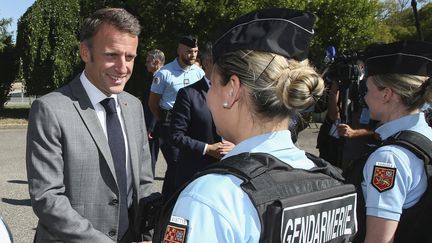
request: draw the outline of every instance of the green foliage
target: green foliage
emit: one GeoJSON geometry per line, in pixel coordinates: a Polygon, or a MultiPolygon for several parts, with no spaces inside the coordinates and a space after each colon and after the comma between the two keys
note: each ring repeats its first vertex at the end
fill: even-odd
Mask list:
{"type": "Polygon", "coordinates": [[[377,24],[376,16],[378,11],[378,4],[376,0],[312,0],[307,4],[306,9],[316,14],[318,19],[315,29],[315,34],[310,51],[310,59],[318,66],[322,62],[326,47],[331,45],[336,47],[339,54],[345,51],[362,49],[372,42],[373,42],[374,28],[377,24]]]}
{"type": "Polygon", "coordinates": [[[28,95],[41,95],[61,86],[70,80],[76,74],[79,67],[80,61],[78,49],[77,29],[80,21],[78,0],[67,0],[63,1],[49,0],[37,0],[26,12],[20,20],[18,25],[17,48],[19,56],[22,61],[22,77],[25,82],[28,95]]]}
{"type": "Polygon", "coordinates": [[[0,66],[3,71],[0,77],[0,108],[2,108],[7,100],[7,96],[9,93],[17,71],[17,66],[15,62],[15,48],[12,42],[12,37],[8,36],[6,39],[1,42],[4,47],[0,52],[0,66]]]}
{"type": "Polygon", "coordinates": [[[432,3],[430,3],[426,5],[421,9],[420,9],[418,14],[419,14],[420,23],[424,39],[426,41],[432,42],[432,3]]]}
{"type": "Polygon", "coordinates": [[[4,105],[7,100],[7,95],[10,93],[11,85],[14,80],[16,72],[16,66],[14,60],[14,46],[12,43],[12,37],[10,33],[8,33],[7,28],[11,23],[13,19],[0,19],[0,65],[3,71],[0,77],[0,108],[4,106],[4,105]]]}
{"type": "Polygon", "coordinates": [[[7,28],[12,22],[12,19],[6,19],[2,18],[1,20],[0,18],[0,51],[6,46],[6,42],[8,38],[9,36],[10,38],[10,33],[8,33],[7,28]]]}
{"type": "MultiPolygon", "coordinates": [[[[417,29],[415,27],[415,20],[413,10],[410,6],[403,8],[399,8],[391,7],[387,5],[382,5],[382,11],[388,11],[388,9],[394,9],[386,15],[381,24],[388,32],[377,32],[374,39],[382,39],[382,41],[387,43],[393,41],[411,39],[418,39],[417,29]],[[385,35],[390,38],[384,37],[385,35]]],[[[428,41],[432,41],[432,3],[424,5],[421,9],[418,10],[418,17],[420,24],[421,29],[423,34],[424,40],[428,41]]]]}
{"type": "Polygon", "coordinates": [[[378,22],[376,18],[379,6],[377,0],[311,0],[307,1],[285,0],[216,0],[211,2],[204,0],[192,0],[172,1],[168,0],[148,1],[144,4],[137,0],[128,0],[126,5],[133,9],[139,17],[144,30],[140,40],[141,54],[145,59],[145,54],[149,49],[159,48],[165,52],[167,61],[171,61],[176,55],[177,41],[179,37],[185,34],[197,35],[201,46],[206,42],[214,40],[223,26],[239,16],[257,9],[273,7],[287,7],[312,11],[319,17],[315,28],[316,32],[311,49],[310,57],[316,64],[321,62],[325,49],[329,45],[335,45],[339,51],[363,48],[374,40],[373,35],[378,22]]]}
{"type": "MultiPolygon", "coordinates": [[[[141,95],[143,89],[150,84],[151,75],[146,72],[144,64],[147,51],[157,48],[165,52],[167,63],[175,58],[178,40],[182,35],[189,34],[198,36],[200,46],[215,39],[222,27],[237,17],[257,9],[273,7],[285,7],[311,11],[318,17],[309,57],[315,65],[320,66],[327,46],[332,45],[336,47],[339,53],[349,50],[362,49],[374,42],[390,42],[405,38],[417,37],[410,7],[399,6],[388,1],[374,0],[309,0],[305,1],[291,0],[180,0],[126,0],[122,1],[110,0],[67,0],[63,1],[49,0],[37,0],[21,19],[18,28],[17,46],[22,62],[22,75],[27,85],[28,93],[37,95],[46,93],[70,80],[83,67],[78,54],[78,35],[82,19],[101,7],[123,7],[138,18],[143,28],[140,38],[139,48],[132,77],[125,89],[136,95],[141,95]]],[[[432,5],[431,2],[418,11],[424,35],[428,41],[432,38],[432,5]]]]}

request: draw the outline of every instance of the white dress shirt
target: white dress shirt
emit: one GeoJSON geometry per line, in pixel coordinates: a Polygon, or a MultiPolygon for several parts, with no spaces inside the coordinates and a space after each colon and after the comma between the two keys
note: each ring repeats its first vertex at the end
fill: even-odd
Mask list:
{"type": "Polygon", "coordinates": [[[130,207],[132,203],[132,196],[133,192],[132,183],[132,176],[131,165],[128,146],[128,141],[125,129],[123,118],[121,112],[121,108],[118,102],[118,98],[116,94],[112,94],[112,95],[108,97],[101,91],[89,81],[84,72],[81,73],[80,79],[83,86],[94,108],[105,135],[108,140],[106,121],[106,112],[104,108],[100,103],[103,100],[107,98],[114,98],[116,103],[117,114],[122,128],[123,135],[125,139],[126,165],[127,186],[128,198],[128,206],[130,207]]]}

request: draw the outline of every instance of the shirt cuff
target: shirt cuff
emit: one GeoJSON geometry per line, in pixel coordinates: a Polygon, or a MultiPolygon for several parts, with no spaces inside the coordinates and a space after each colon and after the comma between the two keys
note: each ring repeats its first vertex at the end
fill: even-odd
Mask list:
{"type": "Polygon", "coordinates": [[[202,155],[205,155],[207,150],[208,144],[205,144],[204,149],[202,155]]]}

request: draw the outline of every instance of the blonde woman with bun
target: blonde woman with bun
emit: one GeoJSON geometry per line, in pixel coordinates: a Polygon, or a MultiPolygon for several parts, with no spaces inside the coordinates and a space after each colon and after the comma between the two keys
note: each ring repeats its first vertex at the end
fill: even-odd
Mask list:
{"type": "MultiPolygon", "coordinates": [[[[256,11],[238,19],[214,42],[213,51],[214,65],[207,100],[218,134],[237,145],[219,163],[223,164],[240,156],[267,155],[278,160],[282,167],[288,165],[293,168],[309,170],[317,166],[307,157],[304,151],[296,147],[291,138],[291,134],[289,130],[290,118],[296,111],[311,107],[323,92],[324,86],[323,80],[307,60],[307,51],[313,31],[314,15],[304,12],[285,9],[270,9],[256,11]]],[[[182,190],[177,199],[167,222],[160,231],[164,242],[170,242],[174,234],[182,242],[270,242],[263,233],[265,227],[270,230],[276,229],[280,231],[281,217],[271,221],[276,226],[261,222],[261,217],[249,194],[243,190],[244,182],[243,178],[222,172],[205,174],[195,179],[182,190]]],[[[264,191],[275,189],[265,183],[257,183],[257,187],[263,187],[264,191]]],[[[248,164],[248,160],[239,159],[239,164],[248,164]]],[[[272,236],[280,239],[281,234],[277,233],[272,236]]],[[[282,177],[290,176],[283,172],[282,177]]],[[[169,212],[169,208],[164,209],[169,212]]]]}

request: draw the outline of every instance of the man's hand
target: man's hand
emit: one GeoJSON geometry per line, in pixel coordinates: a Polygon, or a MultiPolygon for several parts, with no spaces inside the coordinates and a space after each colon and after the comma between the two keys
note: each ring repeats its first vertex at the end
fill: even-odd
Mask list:
{"type": "Polygon", "coordinates": [[[352,138],[368,136],[372,136],[374,135],[374,131],[370,128],[364,128],[356,129],[352,129],[349,125],[345,124],[339,124],[337,127],[337,129],[339,136],[348,138],[352,138]]]}
{"type": "Polygon", "coordinates": [[[337,129],[339,136],[349,138],[351,138],[355,136],[355,132],[349,125],[345,124],[339,124],[337,127],[337,129]]]}
{"type": "Polygon", "coordinates": [[[209,144],[207,145],[207,149],[206,154],[207,154],[215,158],[220,159],[222,157],[220,153],[219,152],[220,147],[222,147],[222,142],[217,142],[219,143],[209,144]]]}
{"type": "Polygon", "coordinates": [[[235,144],[232,143],[228,141],[224,140],[221,142],[221,146],[220,146],[218,151],[222,158],[225,155],[234,148],[235,144]]]}
{"type": "Polygon", "coordinates": [[[225,140],[221,141],[223,142],[220,142],[212,144],[208,144],[206,154],[219,159],[221,158],[234,148],[235,144],[225,140]]]}

